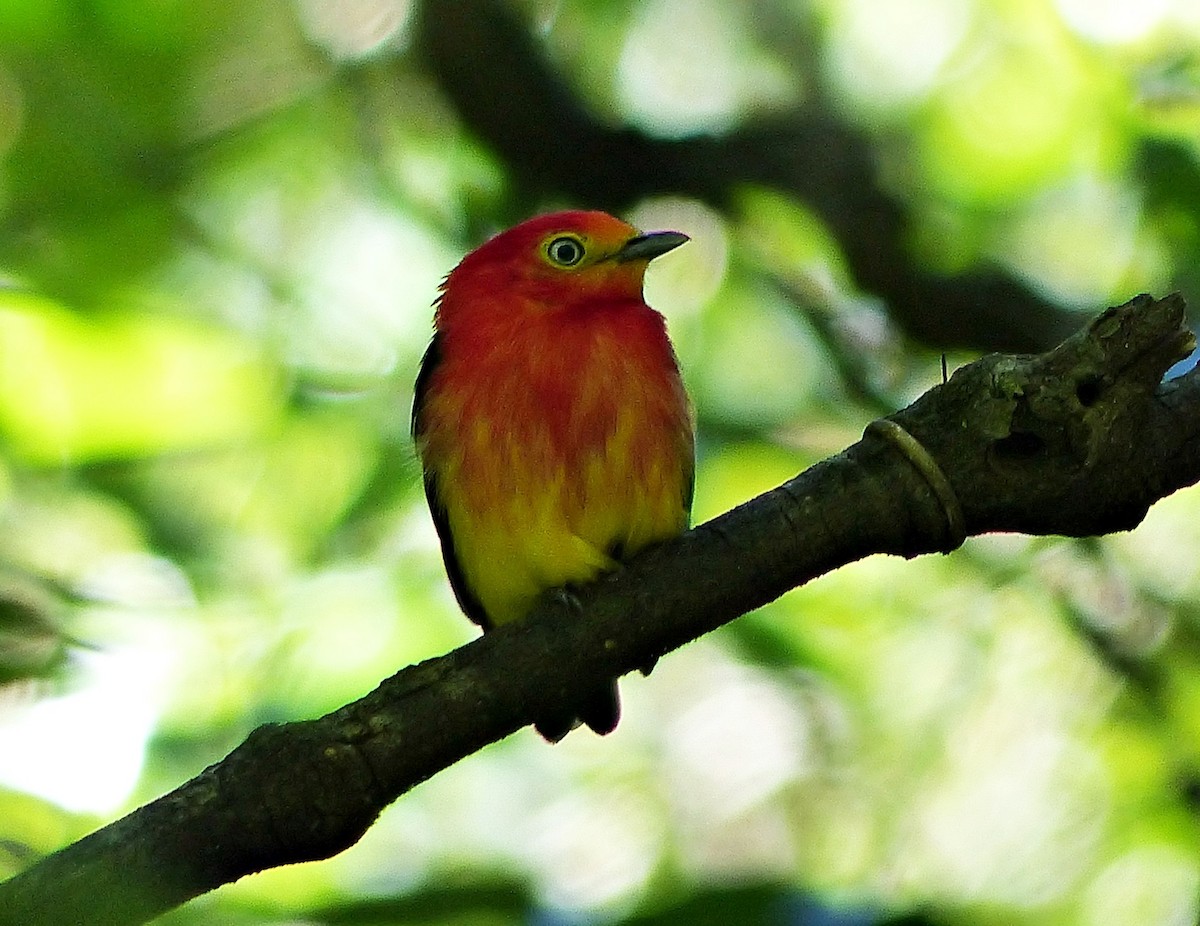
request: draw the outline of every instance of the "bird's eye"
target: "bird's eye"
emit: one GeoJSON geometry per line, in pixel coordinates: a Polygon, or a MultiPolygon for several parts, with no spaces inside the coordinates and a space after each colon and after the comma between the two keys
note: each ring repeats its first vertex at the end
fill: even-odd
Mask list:
{"type": "Polygon", "coordinates": [[[552,239],[546,249],[546,254],[553,263],[562,267],[570,267],[576,265],[584,258],[584,248],[582,243],[574,237],[563,236],[552,239]]]}

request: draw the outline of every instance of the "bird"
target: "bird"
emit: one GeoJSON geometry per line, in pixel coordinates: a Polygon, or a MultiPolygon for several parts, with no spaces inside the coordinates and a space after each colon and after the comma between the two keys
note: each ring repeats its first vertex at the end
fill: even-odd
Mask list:
{"type": "MultiPolygon", "coordinates": [[[[690,240],[677,231],[644,232],[604,212],[575,210],[537,216],[502,232],[467,254],[442,282],[434,307],[434,334],[420,362],[410,426],[423,472],[424,487],[450,584],[462,611],[485,631],[524,618],[547,589],[570,590],[616,568],[643,549],[681,534],[688,527],[693,496],[695,439],[692,410],[664,317],[645,303],[642,284],[649,262],[690,240]]],[[[535,728],[548,742],[557,742],[582,722],[602,736],[616,728],[621,712],[615,678],[548,715],[533,718],[535,728]]]]}

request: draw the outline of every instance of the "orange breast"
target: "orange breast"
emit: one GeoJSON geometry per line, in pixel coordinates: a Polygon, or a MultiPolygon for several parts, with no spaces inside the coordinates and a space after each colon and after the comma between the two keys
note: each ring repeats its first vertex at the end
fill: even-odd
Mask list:
{"type": "Polygon", "coordinates": [[[443,360],[428,386],[422,456],[436,475],[463,577],[494,623],[521,618],[544,588],[589,580],[621,558],[686,529],[692,476],[693,439],[688,404],[661,317],[639,301],[602,304],[550,318],[547,314],[444,334],[443,360]]]}

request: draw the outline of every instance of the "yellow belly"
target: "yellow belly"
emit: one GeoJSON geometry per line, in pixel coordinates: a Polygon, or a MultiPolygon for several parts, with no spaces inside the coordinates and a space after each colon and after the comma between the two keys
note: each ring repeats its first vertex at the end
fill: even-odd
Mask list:
{"type": "MultiPolygon", "coordinates": [[[[570,469],[545,458],[547,446],[517,444],[491,434],[477,434],[474,448],[466,448],[475,465],[464,467],[460,457],[442,475],[447,488],[455,484],[462,490],[445,492],[446,511],[463,577],[493,623],[504,623],[524,616],[544,589],[588,581],[618,565],[614,555],[626,557],[649,545],[679,534],[686,528],[685,487],[690,461],[681,461],[677,443],[665,435],[657,444],[657,457],[642,457],[637,464],[631,464],[631,446],[638,421],[631,411],[606,443],[570,469]],[[470,476],[486,469],[492,473],[483,486],[470,476]]],[[[640,452],[646,452],[644,435],[640,452]]]]}

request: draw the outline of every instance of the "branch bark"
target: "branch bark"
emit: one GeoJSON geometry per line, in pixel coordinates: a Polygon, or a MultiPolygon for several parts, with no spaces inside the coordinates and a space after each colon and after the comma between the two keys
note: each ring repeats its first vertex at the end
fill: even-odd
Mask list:
{"type": "Polygon", "coordinates": [[[400,671],[364,698],[320,719],[260,728],[226,758],[169,794],[43,860],[0,886],[0,925],[38,926],[74,922],[109,925],[141,923],[208,890],[268,867],[331,856],[357,841],[384,807],[409,789],[484,745],[508,735],[569,693],[638,667],[829,570],[875,552],[912,556],[952,548],[966,536],[999,530],[1082,536],[1132,529],[1155,500],[1200,479],[1200,373],[1161,383],[1162,374],[1191,350],[1195,340],[1184,324],[1184,301],[1174,294],[1159,300],[1144,295],[1106,312],[1058,348],[1041,356],[991,355],[965,367],[907,408],[870,427],[861,441],[773,490],[638,558],[624,570],[581,590],[577,606],[549,595],[527,621],[503,627],[449,654],[400,671]]]}

